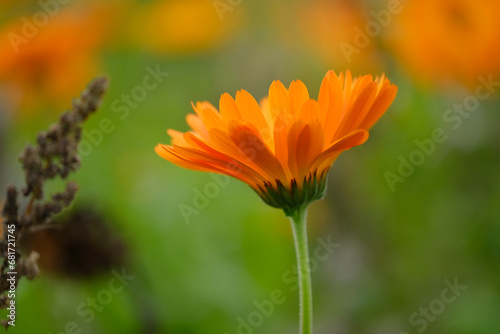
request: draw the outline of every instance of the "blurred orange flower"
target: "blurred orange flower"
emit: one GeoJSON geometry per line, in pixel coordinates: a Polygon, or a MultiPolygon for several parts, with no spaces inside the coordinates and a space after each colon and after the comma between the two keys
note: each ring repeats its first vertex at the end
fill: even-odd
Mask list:
{"type": "Polygon", "coordinates": [[[371,39],[366,41],[366,45],[360,46],[355,43],[357,36],[362,34],[368,20],[363,7],[358,1],[346,0],[314,0],[306,2],[299,2],[298,11],[298,28],[305,43],[313,50],[315,50],[324,61],[331,66],[340,67],[347,67],[362,72],[368,72],[378,70],[380,67],[376,45],[371,39]]]}
{"type": "Polygon", "coordinates": [[[235,32],[240,15],[240,10],[226,15],[227,19],[222,20],[212,2],[205,0],[156,0],[138,8],[135,18],[132,22],[132,34],[135,44],[148,51],[163,54],[189,54],[212,48],[225,40],[235,32]]]}
{"type": "Polygon", "coordinates": [[[397,19],[390,37],[390,42],[395,52],[414,74],[425,81],[435,81],[439,82],[458,81],[468,86],[474,85],[477,81],[478,76],[500,72],[500,2],[496,0],[444,0],[440,1],[430,0],[418,0],[405,3],[403,12],[397,19]]]}
{"type": "Polygon", "coordinates": [[[250,94],[243,90],[237,92],[235,100],[227,92],[221,96],[219,104],[220,112],[208,102],[202,102],[192,106],[197,115],[189,114],[186,119],[193,131],[183,133],[173,130],[167,130],[172,139],[172,145],[159,144],[156,148],[157,154],[179,166],[194,170],[215,172],[232,176],[248,184],[271,206],[282,208],[288,215],[298,207],[323,197],[327,172],[340,153],[365,142],[368,137],[368,131],[385,112],[395,97],[398,88],[383,76],[375,80],[369,75],[353,79],[350,72],[338,76],[330,70],[323,80],[317,101],[310,98],[306,86],[299,80],[293,81],[287,90],[279,80],[273,82],[269,90],[269,97],[262,100],[260,106],[250,94]]]}
{"type": "Polygon", "coordinates": [[[33,113],[47,106],[54,107],[60,107],[79,92],[91,78],[99,74],[99,49],[103,44],[110,30],[111,23],[110,14],[111,7],[107,4],[92,3],[88,2],[84,5],[77,5],[58,9],[53,16],[41,11],[34,14],[15,19],[3,26],[0,31],[0,89],[4,94],[14,110],[27,110],[33,113]]]}

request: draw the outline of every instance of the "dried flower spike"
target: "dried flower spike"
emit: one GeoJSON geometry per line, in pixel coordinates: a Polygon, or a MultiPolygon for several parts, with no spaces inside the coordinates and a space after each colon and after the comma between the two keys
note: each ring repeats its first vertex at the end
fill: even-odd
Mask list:
{"type": "MultiPolygon", "coordinates": [[[[58,177],[64,179],[72,172],[76,171],[80,165],[80,159],[77,152],[79,142],[81,138],[82,124],[89,116],[97,110],[107,89],[109,82],[107,78],[102,77],[94,80],[82,94],[80,98],[74,100],[72,110],[65,112],[60,118],[59,122],[51,125],[48,131],[39,133],[37,137],[37,142],[35,146],[28,144],[19,157],[25,174],[26,185],[23,189],[22,195],[30,198],[28,206],[24,213],[20,214],[18,202],[18,189],[12,185],[7,188],[7,198],[2,210],[2,216],[6,219],[2,222],[4,234],[0,244],[0,258],[2,258],[0,274],[0,308],[6,308],[8,300],[7,296],[10,286],[7,279],[13,275],[7,273],[16,271],[14,284],[16,288],[20,278],[24,276],[31,280],[37,276],[39,271],[37,264],[38,255],[35,251],[24,257],[19,250],[7,247],[7,240],[19,245],[24,233],[34,227],[47,226],[51,218],[70,205],[75,197],[78,187],[75,182],[68,182],[64,191],[53,194],[45,203],[40,203],[44,197],[43,189],[45,181],[58,177]]],[[[9,321],[2,320],[1,324],[7,328],[9,321]]]]}

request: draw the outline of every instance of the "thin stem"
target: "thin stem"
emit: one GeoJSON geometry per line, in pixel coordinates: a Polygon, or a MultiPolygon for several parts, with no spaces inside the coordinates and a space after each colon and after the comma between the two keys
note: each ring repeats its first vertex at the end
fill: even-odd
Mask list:
{"type": "Polygon", "coordinates": [[[301,207],[290,217],[294,237],[297,259],[298,273],[300,293],[300,334],[312,334],[313,309],[312,300],[311,269],[310,268],[307,235],[307,223],[306,219],[307,213],[307,207],[301,207]]]}
{"type": "Polygon", "coordinates": [[[26,209],[25,214],[25,215],[29,215],[31,213],[35,199],[35,194],[32,194],[31,199],[30,197],[30,201],[26,209]]]}

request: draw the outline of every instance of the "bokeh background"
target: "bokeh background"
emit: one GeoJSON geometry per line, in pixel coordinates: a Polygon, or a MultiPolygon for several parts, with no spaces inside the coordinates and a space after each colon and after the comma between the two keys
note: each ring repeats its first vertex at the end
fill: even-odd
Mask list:
{"type": "MultiPolygon", "coordinates": [[[[22,247],[39,251],[42,276],[32,282],[21,280],[17,293],[17,321],[10,333],[296,333],[298,325],[298,294],[293,282],[295,257],[291,229],[282,212],[264,205],[252,190],[237,180],[218,179],[218,188],[212,175],[180,169],[156,156],[152,148],[159,142],[168,142],[166,128],[187,130],[185,116],[192,111],[190,101],[206,100],[217,105],[221,93],[245,89],[260,100],[276,78],[287,85],[294,79],[304,80],[312,97],[317,95],[321,80],[328,69],[375,75],[384,72],[400,89],[394,104],[374,128],[367,143],[341,155],[330,172],[327,197],[309,208],[310,249],[331,242],[333,252],[315,262],[313,277],[316,334],[411,334],[415,333],[500,334],[500,135],[498,129],[500,122],[500,4],[497,0],[333,1],[167,0],[131,1],[2,0],[0,8],[0,186],[24,183],[17,155],[38,132],[50,126],[93,77],[105,73],[112,81],[101,110],[85,124],[82,168],[72,177],[81,186],[74,206],[57,219],[63,229],[33,233],[22,247]],[[270,312],[259,311],[259,306],[278,289],[285,299],[270,312]],[[467,289],[458,290],[452,302],[445,302],[442,293],[454,281],[467,289]],[[442,129],[445,139],[430,144],[435,129],[442,129]],[[147,83],[143,80],[154,71],[163,73],[147,83]],[[194,209],[187,219],[180,210],[189,206],[194,209]],[[208,191],[211,197],[204,201],[195,193],[208,191]],[[103,131],[99,123],[106,118],[112,124],[103,131]],[[122,282],[115,279],[119,272],[128,276],[122,282]]],[[[52,182],[49,189],[60,189],[62,183],[52,182]]]]}

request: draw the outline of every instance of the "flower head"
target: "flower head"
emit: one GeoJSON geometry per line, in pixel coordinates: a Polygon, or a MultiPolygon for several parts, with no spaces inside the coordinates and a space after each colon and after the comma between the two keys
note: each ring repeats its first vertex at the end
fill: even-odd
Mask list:
{"type": "Polygon", "coordinates": [[[214,7],[214,1],[198,0],[157,0],[138,5],[134,18],[130,23],[132,41],[140,47],[148,51],[162,55],[177,55],[192,54],[213,49],[232,37],[239,27],[240,19],[239,11],[228,16],[222,21],[214,7]]]}
{"type": "Polygon", "coordinates": [[[426,82],[446,83],[450,81],[457,81],[471,87],[476,87],[478,76],[500,72],[500,21],[498,17],[500,10],[500,2],[495,0],[444,0],[440,1],[430,0],[422,0],[405,3],[404,11],[397,18],[392,26],[393,33],[388,42],[395,53],[415,76],[422,79],[426,82]]]}
{"type": "MultiPolygon", "coordinates": [[[[347,66],[358,71],[377,71],[381,66],[381,60],[377,43],[369,43],[361,48],[357,48],[351,45],[357,39],[359,31],[353,27],[365,27],[367,21],[366,10],[362,5],[361,1],[345,0],[314,0],[298,2],[294,10],[297,21],[296,27],[297,31],[287,28],[284,31],[301,37],[305,47],[315,52],[325,63],[334,64],[339,67],[347,66]]],[[[281,5],[278,10],[283,10],[281,5]]],[[[281,22],[283,26],[288,27],[281,22]]],[[[296,37],[291,39],[295,41],[296,37]]]]}
{"type": "Polygon", "coordinates": [[[23,34],[26,27],[25,21],[20,18],[13,19],[0,28],[0,94],[4,95],[8,103],[12,105],[12,109],[27,112],[31,115],[49,106],[54,108],[60,105],[62,100],[69,99],[77,94],[80,88],[99,73],[100,51],[107,40],[114,25],[111,13],[115,13],[120,5],[111,2],[107,3],[87,2],[64,8],[45,25],[30,36],[23,34]]]}
{"type": "Polygon", "coordinates": [[[383,76],[375,80],[369,75],[353,79],[350,72],[336,74],[330,70],[323,80],[317,100],[311,99],[305,85],[299,80],[292,82],[287,90],[280,81],[274,81],[269,90],[269,97],[262,100],[260,104],[245,90],[238,91],[234,100],[227,92],[221,96],[218,110],[208,102],[198,102],[193,108],[196,114],[188,114],[187,122],[193,130],[185,133],[168,129],[168,133],[172,138],[172,145],[158,144],[155,150],[162,157],[182,167],[195,170],[215,172],[232,176],[248,184],[271,206],[283,209],[288,216],[298,208],[323,197],[328,169],[340,153],[365,142],[368,137],[368,131],[389,107],[396,95],[397,87],[383,76]]]}

